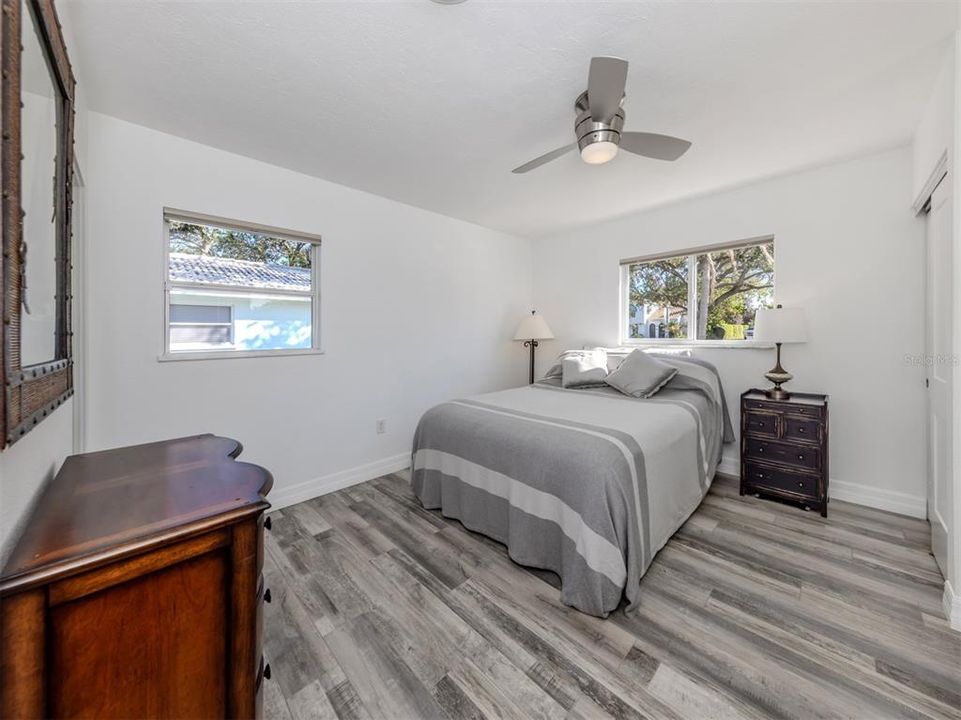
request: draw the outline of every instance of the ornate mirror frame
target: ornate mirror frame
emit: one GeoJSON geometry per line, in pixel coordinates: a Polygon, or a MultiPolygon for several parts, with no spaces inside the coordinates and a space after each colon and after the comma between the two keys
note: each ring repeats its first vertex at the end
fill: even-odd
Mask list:
{"type": "Polygon", "coordinates": [[[73,375],[71,316],[71,262],[70,258],[73,164],[73,139],[75,83],[53,0],[2,0],[2,28],[0,114],[2,118],[2,148],[0,160],[2,180],[2,294],[3,336],[0,349],[5,385],[0,404],[0,449],[16,441],[37,425],[73,394],[73,375]],[[21,324],[23,267],[21,261],[24,211],[21,202],[21,70],[22,32],[33,32],[28,23],[34,24],[52,71],[54,83],[62,98],[57,120],[56,229],[56,317],[55,360],[26,367],[21,366],[21,324]]]}

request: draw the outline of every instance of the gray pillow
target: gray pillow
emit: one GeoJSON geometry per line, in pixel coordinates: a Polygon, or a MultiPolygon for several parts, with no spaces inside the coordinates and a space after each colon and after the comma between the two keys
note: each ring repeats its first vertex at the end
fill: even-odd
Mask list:
{"type": "Polygon", "coordinates": [[[566,388],[589,387],[603,386],[608,373],[606,353],[602,352],[590,352],[582,355],[563,358],[561,363],[562,369],[562,386],[566,388]]]}
{"type": "Polygon", "coordinates": [[[676,368],[637,348],[612,372],[606,377],[605,382],[626,395],[638,398],[650,398],[657,392],[679,372],[676,368]]]}

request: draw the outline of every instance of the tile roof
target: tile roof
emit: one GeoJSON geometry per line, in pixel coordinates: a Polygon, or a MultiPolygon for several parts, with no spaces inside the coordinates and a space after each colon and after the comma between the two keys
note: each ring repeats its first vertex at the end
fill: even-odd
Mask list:
{"type": "Polygon", "coordinates": [[[169,253],[169,276],[172,281],[226,285],[265,289],[302,290],[309,291],[311,286],[311,270],[306,268],[272,265],[258,262],[180,253],[169,253]]]}

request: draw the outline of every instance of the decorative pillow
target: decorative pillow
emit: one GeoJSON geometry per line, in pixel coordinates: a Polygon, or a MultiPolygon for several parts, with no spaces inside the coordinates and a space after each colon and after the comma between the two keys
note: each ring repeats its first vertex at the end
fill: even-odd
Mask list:
{"type": "Polygon", "coordinates": [[[562,371],[562,386],[566,388],[591,387],[603,386],[608,373],[606,352],[597,350],[577,355],[563,358],[561,363],[562,371]]]}
{"type": "Polygon", "coordinates": [[[626,357],[618,367],[606,377],[605,382],[626,395],[638,398],[650,398],[677,374],[678,369],[639,349],[636,349],[626,357]]]}
{"type": "Polygon", "coordinates": [[[606,355],[606,351],[602,348],[595,349],[566,350],[559,355],[555,364],[551,366],[545,375],[543,379],[556,378],[562,378],[562,364],[565,358],[591,358],[595,357],[595,353],[599,352],[606,355]]]}

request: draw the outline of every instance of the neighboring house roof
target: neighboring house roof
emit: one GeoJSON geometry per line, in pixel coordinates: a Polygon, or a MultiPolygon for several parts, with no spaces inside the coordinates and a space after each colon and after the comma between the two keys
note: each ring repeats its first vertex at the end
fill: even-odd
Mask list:
{"type": "Polygon", "coordinates": [[[309,291],[311,286],[311,272],[309,268],[292,267],[208,256],[179,253],[169,253],[169,266],[170,280],[176,282],[204,283],[266,289],[301,290],[309,291]]]}

